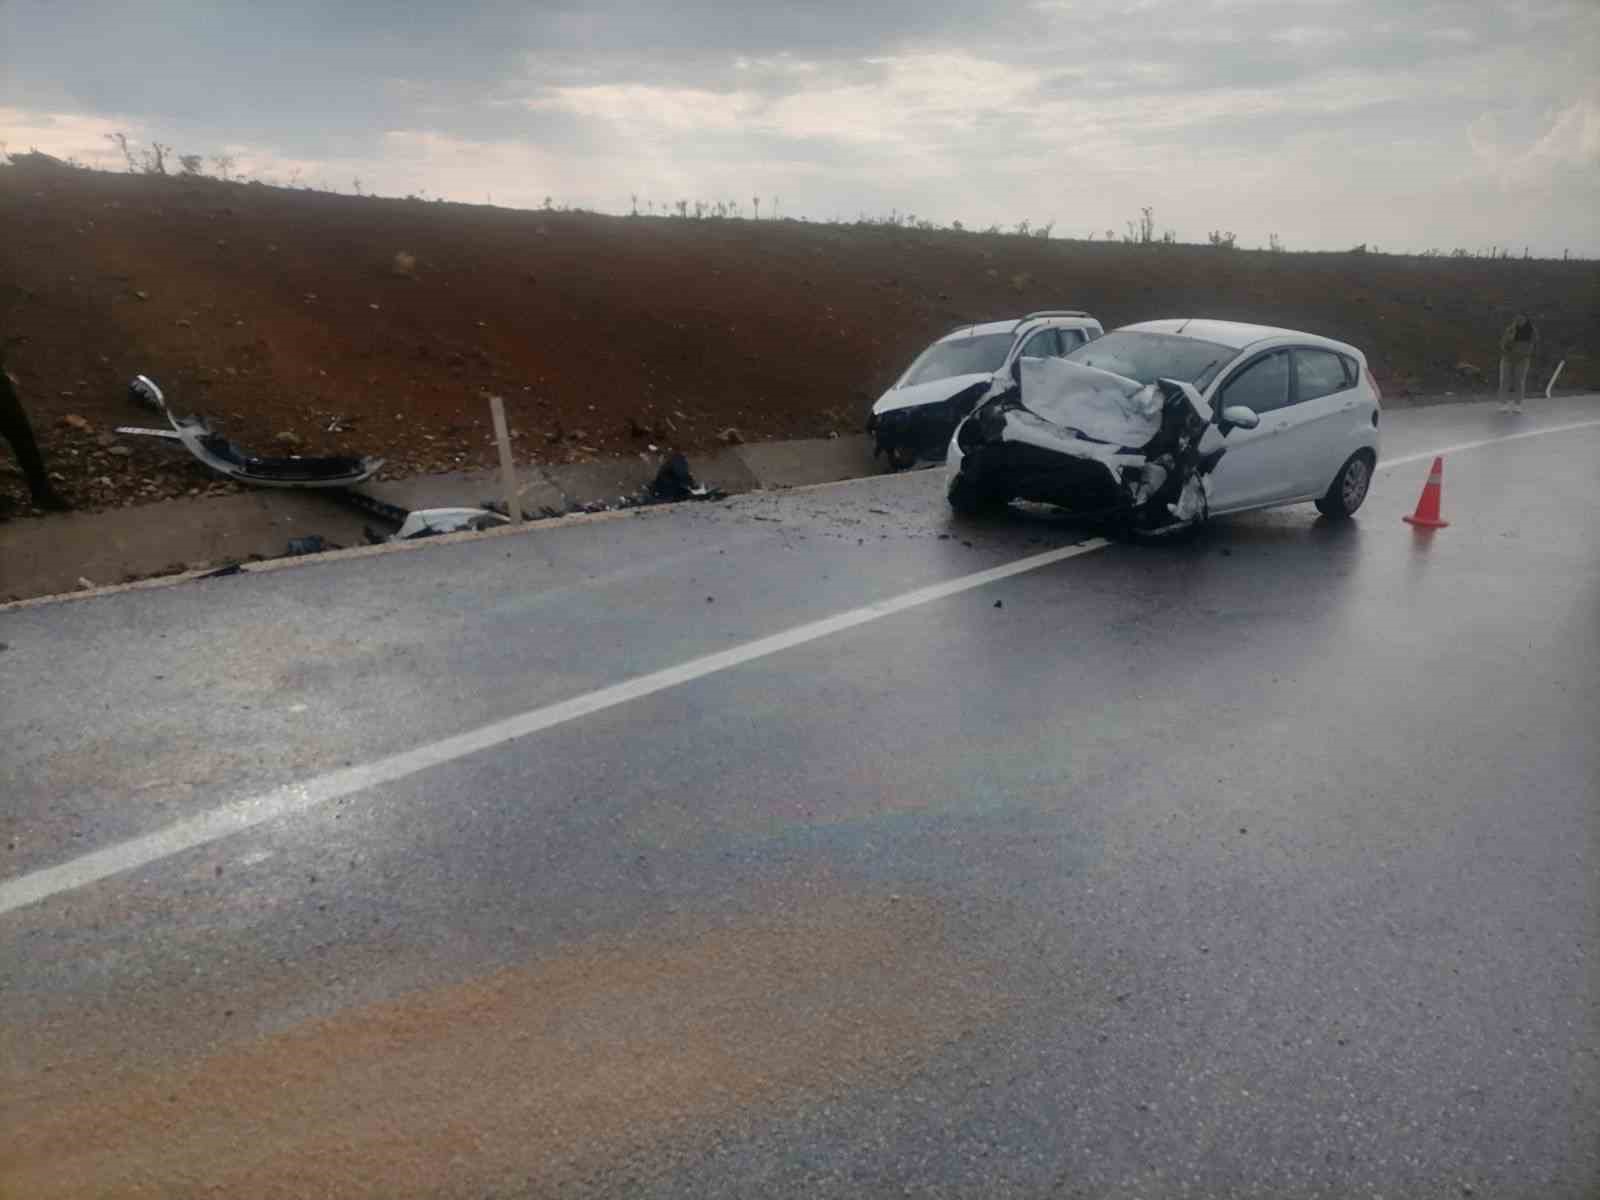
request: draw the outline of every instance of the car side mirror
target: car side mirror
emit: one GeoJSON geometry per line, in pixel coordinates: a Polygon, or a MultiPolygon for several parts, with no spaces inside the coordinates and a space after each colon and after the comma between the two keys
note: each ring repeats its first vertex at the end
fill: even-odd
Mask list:
{"type": "Polygon", "coordinates": [[[1219,424],[1219,432],[1225,434],[1233,428],[1249,430],[1257,428],[1260,423],[1260,417],[1254,410],[1242,405],[1234,405],[1223,408],[1219,424]]]}

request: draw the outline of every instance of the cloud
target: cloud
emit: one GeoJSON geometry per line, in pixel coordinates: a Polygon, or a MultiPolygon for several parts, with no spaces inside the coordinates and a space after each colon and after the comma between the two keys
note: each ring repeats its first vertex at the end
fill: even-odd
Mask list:
{"type": "Polygon", "coordinates": [[[0,106],[0,139],[8,153],[15,154],[37,149],[60,158],[103,169],[117,169],[123,165],[122,155],[108,138],[114,133],[124,132],[135,142],[143,142],[146,130],[137,122],[117,117],[105,117],[76,113],[40,112],[16,107],[0,106]]]}
{"type": "Polygon", "coordinates": [[[384,191],[557,201],[619,210],[632,192],[661,201],[781,193],[786,212],[825,217],[913,210],[934,219],[1011,223],[1023,216],[1079,230],[1116,226],[1146,203],[1189,238],[1224,225],[1259,243],[1270,229],[1299,245],[1477,243],[1509,219],[1600,253],[1600,226],[1580,194],[1594,185],[1600,9],[1589,0],[1439,0],[1401,7],[1381,0],[894,0],[876,6],[825,0],[746,4],[733,20],[723,0],[542,0],[464,0],[453,6],[402,6],[363,0],[341,4],[86,0],[64,5],[0,3],[0,140],[86,148],[111,127],[208,152],[225,145],[262,171],[376,181],[384,191]]]}

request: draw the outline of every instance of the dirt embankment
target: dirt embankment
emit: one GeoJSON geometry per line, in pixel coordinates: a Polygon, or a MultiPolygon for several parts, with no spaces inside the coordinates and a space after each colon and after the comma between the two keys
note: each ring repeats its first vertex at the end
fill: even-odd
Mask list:
{"type": "MultiPolygon", "coordinates": [[[[0,166],[0,337],[12,339],[10,366],[62,489],[80,506],[101,507],[227,487],[161,445],[110,435],[116,423],[149,423],[127,404],[125,382],[139,371],[156,377],[179,412],[201,411],[238,443],[261,452],[361,452],[386,456],[391,475],[492,463],[485,391],[505,395],[522,461],[569,462],[668,444],[693,452],[733,428],[747,440],[858,430],[870,401],[930,338],[958,323],[1065,305],[1090,309],[1108,326],[1151,317],[1194,313],[1313,329],[1363,346],[1390,397],[1475,387],[1456,367],[1465,360],[1492,376],[1498,331],[1518,305],[1539,315],[1546,340],[1540,377],[1565,354],[1564,386],[1600,386],[1600,268],[1595,263],[1225,251],[1206,246],[1141,246],[792,222],[613,217],[355,197],[224,182],[0,166]]],[[[8,455],[0,454],[0,499],[26,496],[8,455]]]]}

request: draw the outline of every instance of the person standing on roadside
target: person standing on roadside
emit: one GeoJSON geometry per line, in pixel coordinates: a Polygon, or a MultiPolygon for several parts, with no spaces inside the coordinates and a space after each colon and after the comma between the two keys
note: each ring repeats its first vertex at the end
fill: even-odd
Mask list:
{"type": "Polygon", "coordinates": [[[40,508],[53,511],[66,510],[69,506],[52,485],[26,413],[16,392],[11,378],[5,369],[4,348],[0,343],[0,433],[10,445],[26,478],[34,504],[40,508]]]}
{"type": "Polygon", "coordinates": [[[1539,336],[1536,326],[1525,313],[1519,313],[1502,333],[1500,344],[1501,353],[1499,369],[1499,412],[1523,413],[1527,378],[1533,356],[1538,346],[1539,336]],[[1515,375],[1516,395],[1514,400],[1509,397],[1513,374],[1515,375]]]}

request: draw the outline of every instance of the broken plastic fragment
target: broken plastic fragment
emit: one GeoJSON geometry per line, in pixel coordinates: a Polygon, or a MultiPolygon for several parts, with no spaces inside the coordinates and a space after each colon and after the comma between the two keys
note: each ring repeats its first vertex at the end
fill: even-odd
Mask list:
{"type": "Polygon", "coordinates": [[[320,553],[328,548],[324,538],[320,535],[313,534],[290,539],[287,544],[286,556],[299,556],[320,553]]]}
{"type": "Polygon", "coordinates": [[[1206,489],[1203,477],[1192,473],[1185,481],[1176,502],[1168,504],[1168,510],[1176,520],[1183,522],[1193,522],[1206,511],[1206,489]]]}
{"type": "Polygon", "coordinates": [[[455,507],[417,510],[410,512],[390,541],[400,541],[465,531],[479,531],[508,524],[508,518],[503,514],[480,508],[455,507]]]}
{"type": "Polygon", "coordinates": [[[325,488],[345,487],[368,479],[382,467],[384,460],[368,457],[342,456],[316,457],[265,457],[250,455],[212,430],[203,420],[193,417],[179,420],[167,407],[159,386],[141,374],[129,385],[130,396],[166,415],[176,437],[195,458],[214,471],[236,481],[274,487],[325,488]]]}

